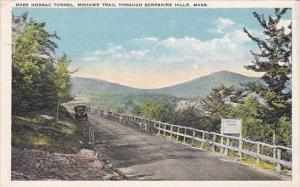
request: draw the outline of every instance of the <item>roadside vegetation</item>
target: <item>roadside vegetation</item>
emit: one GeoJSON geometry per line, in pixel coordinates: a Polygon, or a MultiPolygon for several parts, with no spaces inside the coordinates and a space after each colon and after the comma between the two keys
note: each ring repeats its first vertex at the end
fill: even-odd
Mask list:
{"type": "Polygon", "coordinates": [[[27,13],[17,16],[13,15],[12,20],[12,110],[13,114],[19,114],[28,112],[39,111],[45,109],[56,111],[61,103],[71,100],[70,93],[71,86],[70,79],[71,72],[68,68],[70,61],[65,53],[62,57],[57,57],[55,51],[58,47],[55,41],[59,39],[56,33],[50,33],[45,28],[45,23],[33,19],[29,19],[27,13]]]}
{"type": "Polygon", "coordinates": [[[72,99],[70,95],[71,86],[70,79],[71,72],[69,68],[70,61],[65,53],[61,57],[57,56],[55,51],[58,47],[55,41],[59,39],[56,33],[50,33],[45,28],[45,23],[33,19],[29,19],[27,13],[18,16],[13,15],[12,20],[12,101],[12,144],[13,148],[18,148],[41,149],[46,151],[67,153],[76,152],[84,146],[82,135],[66,109],[60,105],[72,99]]]}
{"type": "Polygon", "coordinates": [[[70,74],[69,65],[70,61],[65,53],[60,57],[56,55],[55,50],[58,47],[55,41],[60,38],[55,33],[49,33],[45,28],[45,23],[33,19],[29,19],[27,13],[18,16],[12,15],[12,112],[11,127],[12,137],[11,141],[12,145],[11,160],[11,176],[12,180],[47,180],[51,179],[58,180],[89,180],[102,179],[104,180],[113,179],[117,180],[122,178],[119,174],[115,174],[113,168],[103,164],[105,160],[100,160],[91,150],[83,149],[88,147],[85,131],[81,127],[77,125],[68,111],[62,104],[72,100],[70,93],[71,89],[70,74]]]}
{"type": "Polygon", "coordinates": [[[81,149],[87,146],[80,130],[74,122],[72,118],[68,113],[64,107],[61,107],[60,112],[60,120],[58,121],[53,117],[49,115],[34,113],[29,113],[21,115],[12,115],[12,145],[14,148],[27,149],[37,149],[50,152],[71,153],[77,153],[81,149]]]}

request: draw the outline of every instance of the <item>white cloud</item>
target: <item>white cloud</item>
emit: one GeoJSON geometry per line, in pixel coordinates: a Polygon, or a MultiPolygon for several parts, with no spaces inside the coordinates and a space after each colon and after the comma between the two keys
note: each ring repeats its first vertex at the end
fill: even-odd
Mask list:
{"type": "MultiPolygon", "coordinates": [[[[231,32],[225,35],[228,37],[233,41],[238,42],[247,42],[252,40],[248,37],[246,33],[241,30],[235,29],[237,30],[234,30],[231,32]]],[[[251,31],[251,32],[256,33],[256,31],[252,30],[251,31]]]]}
{"type": "Polygon", "coordinates": [[[98,50],[92,53],[94,57],[95,56],[106,55],[111,55],[122,49],[122,46],[116,45],[118,46],[110,46],[108,49],[104,50],[98,50]]]}
{"type": "Polygon", "coordinates": [[[182,50],[186,49],[189,50],[199,50],[199,47],[202,47],[203,43],[202,41],[193,37],[186,36],[182,38],[176,38],[172,37],[165,39],[167,40],[163,40],[159,43],[167,47],[172,48],[178,48],[182,50]]]}
{"type": "MultiPolygon", "coordinates": [[[[237,23],[236,23],[232,20],[228,18],[219,17],[216,21],[216,23],[215,28],[209,29],[206,31],[214,33],[222,34],[224,38],[230,38],[232,41],[237,42],[247,42],[252,40],[247,36],[247,34],[241,29],[245,26],[244,25],[237,23]]],[[[250,33],[260,37],[263,37],[263,34],[254,29],[248,29],[248,30],[250,33]]]]}
{"type": "MultiPolygon", "coordinates": [[[[131,86],[140,87],[162,87],[193,79],[201,75],[221,70],[232,70],[244,73],[243,66],[250,63],[253,58],[249,52],[251,43],[247,35],[240,29],[236,28],[233,21],[223,18],[218,18],[219,23],[218,29],[231,28],[219,37],[208,40],[202,40],[198,38],[188,36],[182,37],[169,37],[164,39],[160,39],[155,37],[145,37],[132,39],[120,45],[111,44],[105,49],[98,50],[82,58],[81,61],[89,61],[89,67],[84,67],[78,74],[82,75],[85,71],[86,75],[110,81],[117,82],[131,86]],[[98,69],[102,69],[100,73],[94,69],[96,65],[98,69]],[[151,80],[153,83],[146,82],[151,80]],[[155,79],[152,77],[155,73],[155,79]]],[[[256,35],[257,30],[249,30],[256,35]]]]}
{"type": "Polygon", "coordinates": [[[134,58],[141,58],[146,57],[147,53],[149,53],[149,50],[133,50],[128,53],[134,58]]]}
{"type": "Polygon", "coordinates": [[[221,17],[220,16],[216,22],[216,28],[207,30],[210,32],[213,32],[222,34],[226,32],[228,29],[232,29],[232,27],[235,23],[234,21],[228,18],[221,17]]]}
{"type": "Polygon", "coordinates": [[[224,29],[233,25],[234,25],[234,21],[230,20],[232,19],[227,18],[219,17],[218,22],[218,26],[216,26],[220,29],[224,29]]]}
{"type": "Polygon", "coordinates": [[[157,42],[159,39],[155,37],[146,37],[142,38],[136,38],[132,40],[135,42],[152,42],[150,43],[154,42],[157,42]]]}
{"type": "Polygon", "coordinates": [[[278,29],[284,27],[285,31],[285,34],[287,34],[291,32],[291,29],[288,28],[291,23],[291,20],[289,19],[281,19],[277,26],[278,29]]]}

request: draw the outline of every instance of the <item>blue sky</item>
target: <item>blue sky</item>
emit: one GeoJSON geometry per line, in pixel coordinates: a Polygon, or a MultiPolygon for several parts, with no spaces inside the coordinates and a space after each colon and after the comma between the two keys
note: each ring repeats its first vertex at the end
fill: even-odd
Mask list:
{"type": "MultiPolygon", "coordinates": [[[[261,29],[251,12],[256,11],[266,15],[273,14],[273,9],[99,9],[86,9],[82,8],[72,9],[32,9],[16,8],[12,10],[16,16],[28,10],[29,17],[46,22],[47,31],[56,31],[61,39],[57,41],[59,47],[57,54],[66,53],[72,61],[71,69],[80,68],[74,76],[92,77],[135,87],[148,88],[154,88],[167,86],[186,81],[220,70],[227,70],[251,76],[258,76],[260,75],[244,70],[243,66],[250,63],[252,59],[249,50],[257,48],[242,31],[243,26],[247,28],[253,33],[261,36],[261,29]]],[[[285,26],[291,20],[290,12],[285,16],[281,25],[285,26]]]]}

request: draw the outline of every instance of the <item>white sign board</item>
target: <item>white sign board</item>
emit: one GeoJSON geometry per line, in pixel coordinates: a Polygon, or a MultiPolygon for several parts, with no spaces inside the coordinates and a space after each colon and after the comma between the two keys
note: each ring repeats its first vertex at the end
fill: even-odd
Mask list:
{"type": "Polygon", "coordinates": [[[241,120],[239,119],[222,119],[221,124],[221,134],[240,134],[241,132],[241,120]]]}

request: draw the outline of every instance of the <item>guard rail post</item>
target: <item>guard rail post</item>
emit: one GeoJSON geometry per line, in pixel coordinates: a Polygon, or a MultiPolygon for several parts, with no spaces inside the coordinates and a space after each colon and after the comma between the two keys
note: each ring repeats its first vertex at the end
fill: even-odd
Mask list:
{"type": "Polygon", "coordinates": [[[277,148],[277,156],[276,163],[277,161],[276,169],[276,173],[280,174],[281,172],[282,166],[280,162],[281,160],[281,149],[279,148],[277,148]]]}
{"type": "Polygon", "coordinates": [[[216,136],[217,135],[213,134],[212,145],[212,151],[215,152],[216,150],[215,142],[216,140],[216,136]]]}
{"type": "Polygon", "coordinates": [[[257,155],[256,156],[256,165],[259,166],[260,162],[260,154],[261,150],[261,146],[258,142],[256,150],[257,155]]]}

